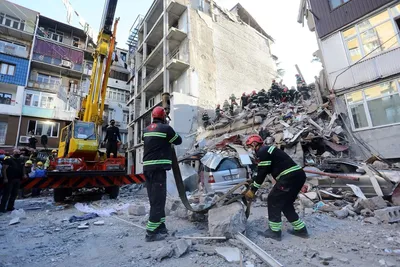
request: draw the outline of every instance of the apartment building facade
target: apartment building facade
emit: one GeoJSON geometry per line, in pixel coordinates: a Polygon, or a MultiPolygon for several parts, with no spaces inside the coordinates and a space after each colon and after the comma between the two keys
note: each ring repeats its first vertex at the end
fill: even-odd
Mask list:
{"type": "MultiPolygon", "coordinates": [[[[400,61],[400,5],[399,1],[385,0],[366,1],[362,0],[311,0],[302,2],[300,7],[299,22],[306,16],[310,30],[315,31],[320,49],[317,54],[321,57],[331,91],[336,94],[336,108],[343,116],[345,122],[351,130],[354,136],[366,145],[370,151],[389,159],[394,158],[400,158],[400,145],[397,141],[400,137],[400,65],[396,62],[400,61]]],[[[369,155],[362,148],[360,152],[355,149],[356,153],[362,157],[369,155]]]]}
{"type": "Polygon", "coordinates": [[[14,4],[7,1],[0,1],[0,148],[14,147],[17,141],[18,127],[22,111],[24,90],[27,82],[29,67],[29,60],[38,13],[29,9],[14,4]]]}
{"type": "Polygon", "coordinates": [[[135,34],[129,40],[137,40],[134,48],[130,47],[130,55],[133,59],[131,78],[131,95],[128,103],[130,112],[128,161],[130,166],[135,166],[135,173],[141,173],[143,152],[142,132],[151,122],[151,110],[156,106],[161,105],[163,93],[169,93],[171,97],[170,125],[183,137],[183,144],[176,148],[178,156],[184,153],[194,145],[196,135],[201,129],[201,113],[207,111],[212,118],[216,105],[220,104],[232,94],[239,97],[242,93],[269,87],[276,74],[276,66],[272,56],[270,46],[273,40],[258,24],[244,8],[239,4],[230,11],[221,8],[212,1],[204,0],[155,0],[146,15],[137,24],[137,28],[130,31],[135,34]]]}

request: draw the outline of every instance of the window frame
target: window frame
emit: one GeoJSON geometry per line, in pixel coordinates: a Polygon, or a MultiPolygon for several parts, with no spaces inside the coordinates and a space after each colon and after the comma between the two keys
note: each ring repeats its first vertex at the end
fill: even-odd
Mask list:
{"type": "Polygon", "coordinates": [[[17,65],[6,62],[0,62],[0,74],[2,75],[15,76],[16,66],[17,65]],[[2,73],[2,66],[5,65],[6,65],[7,70],[6,73],[2,73]],[[10,68],[11,65],[13,68],[13,73],[11,74],[9,74],[10,68]]]}
{"type": "Polygon", "coordinates": [[[6,95],[9,96],[10,96],[10,102],[9,104],[5,103],[1,103],[0,101],[0,104],[5,105],[12,105],[12,101],[13,103],[12,99],[13,95],[10,93],[0,91],[0,94],[2,98],[6,99],[5,95],[6,97],[6,95]]]}
{"type": "MultiPolygon", "coordinates": [[[[49,138],[58,138],[60,135],[60,122],[52,121],[51,122],[51,128],[50,130],[51,134],[50,136],[48,135],[49,138]],[[57,136],[52,136],[52,135],[54,131],[54,126],[57,126],[57,136]]],[[[36,135],[37,128],[38,126],[38,122],[45,124],[45,122],[41,120],[28,120],[27,127],[27,132],[26,130],[27,135],[31,135],[29,133],[29,125],[31,121],[33,121],[35,122],[35,126],[33,134],[35,136],[42,136],[40,135],[36,135]]]]}
{"type": "Polygon", "coordinates": [[[19,18],[14,17],[5,13],[1,12],[0,15],[0,24],[5,26],[6,27],[7,27],[22,31],[26,31],[25,30],[26,25],[25,20],[23,20],[19,18]],[[5,19],[9,19],[11,21],[10,26],[7,26],[5,23],[5,19]],[[18,23],[18,27],[16,28],[11,25],[15,24],[12,22],[14,22],[18,23]]]}
{"type": "Polygon", "coordinates": [[[393,79],[377,83],[367,87],[357,90],[348,93],[344,95],[347,110],[349,119],[351,123],[352,131],[355,132],[366,130],[374,129],[391,126],[394,125],[400,125],[400,122],[385,124],[383,125],[373,126],[372,119],[371,115],[369,111],[368,102],[371,101],[378,99],[381,99],[389,96],[398,95],[400,96],[400,77],[395,78],[397,79],[393,79]],[[353,115],[351,111],[351,107],[352,105],[348,103],[347,96],[348,95],[361,90],[363,98],[362,101],[356,103],[363,103],[367,121],[368,125],[368,126],[360,128],[355,128],[354,122],[353,119],[353,115]],[[365,90],[367,90],[375,86],[386,82],[393,82],[394,85],[396,89],[396,91],[387,95],[376,97],[369,99],[366,98],[365,90]]]}
{"type": "Polygon", "coordinates": [[[29,91],[24,93],[24,106],[26,106],[44,109],[54,109],[56,106],[57,95],[48,93],[40,92],[35,92],[29,91]],[[53,106],[48,108],[46,107],[41,107],[42,99],[45,98],[46,98],[46,103],[48,102],[48,98],[50,97],[53,99],[52,102],[53,106]],[[30,105],[26,104],[27,95],[31,95],[30,105]],[[38,97],[38,105],[33,105],[35,96],[38,97]]]}
{"type": "Polygon", "coordinates": [[[393,47],[383,51],[379,51],[370,55],[369,57],[364,58],[368,53],[365,52],[364,46],[361,35],[369,30],[376,28],[390,21],[392,26],[395,33],[400,30],[395,21],[397,19],[400,17],[400,15],[395,15],[392,9],[398,5],[398,4],[391,6],[384,9],[380,10],[367,18],[363,19],[341,31],[341,35],[342,41],[346,51],[347,60],[350,65],[354,64],[359,61],[367,59],[370,57],[374,57],[397,48],[400,48],[400,37],[398,33],[395,38],[397,41],[397,46],[393,47]],[[360,32],[359,25],[363,22],[372,18],[384,12],[388,12],[389,18],[380,22],[379,23],[364,29],[360,32]],[[348,46],[347,42],[353,38],[357,39],[359,47],[361,54],[361,58],[358,60],[353,62],[351,58],[350,50],[348,46]],[[345,37],[343,33],[354,27],[355,31],[355,34],[345,37]]]}
{"type": "Polygon", "coordinates": [[[351,1],[352,0],[340,0],[342,3],[335,7],[333,7],[332,2],[332,0],[327,1],[329,2],[329,7],[330,5],[331,10],[334,10],[338,8],[351,1]]]}
{"type": "Polygon", "coordinates": [[[0,126],[4,125],[5,126],[4,135],[4,142],[1,141],[2,139],[0,135],[0,144],[3,145],[5,144],[7,133],[8,127],[8,123],[6,122],[0,122],[0,126]]]}

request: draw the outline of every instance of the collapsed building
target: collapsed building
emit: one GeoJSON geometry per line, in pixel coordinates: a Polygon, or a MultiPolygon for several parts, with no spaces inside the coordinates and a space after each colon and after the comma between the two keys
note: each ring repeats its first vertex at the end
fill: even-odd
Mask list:
{"type": "Polygon", "coordinates": [[[226,95],[233,93],[237,95],[256,89],[261,90],[277,77],[275,58],[271,52],[272,37],[267,34],[243,7],[239,4],[230,11],[220,7],[213,1],[176,0],[172,1],[155,0],[145,16],[138,19],[132,28],[129,59],[132,70],[130,82],[131,92],[128,104],[130,108],[129,125],[129,135],[128,164],[135,167],[135,173],[142,173],[143,144],[141,139],[143,130],[151,121],[151,110],[162,103],[162,94],[167,93],[171,94],[171,125],[184,139],[183,144],[177,148],[177,154],[181,155],[193,146],[198,126],[201,122],[200,114],[204,111],[212,112],[218,103],[222,103],[226,95]]]}

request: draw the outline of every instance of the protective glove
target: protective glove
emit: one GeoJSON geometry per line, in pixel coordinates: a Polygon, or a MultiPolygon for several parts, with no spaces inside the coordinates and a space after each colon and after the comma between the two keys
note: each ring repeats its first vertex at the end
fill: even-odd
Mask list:
{"type": "Polygon", "coordinates": [[[249,191],[248,189],[244,195],[245,198],[250,201],[251,200],[253,200],[256,196],[256,195],[252,189],[249,189],[249,191]]]}

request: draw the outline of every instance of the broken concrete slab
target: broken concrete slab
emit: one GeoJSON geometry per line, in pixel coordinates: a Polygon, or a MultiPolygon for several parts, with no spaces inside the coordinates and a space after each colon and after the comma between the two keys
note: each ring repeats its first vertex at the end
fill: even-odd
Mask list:
{"type": "Polygon", "coordinates": [[[370,217],[374,216],[374,213],[369,209],[362,209],[360,213],[362,216],[366,217],[370,217]]]}
{"type": "Polygon", "coordinates": [[[128,214],[131,215],[138,216],[142,216],[146,214],[146,210],[145,206],[141,205],[129,205],[128,210],[128,214]]]}
{"type": "Polygon", "coordinates": [[[374,211],[375,217],[376,218],[382,222],[386,223],[390,223],[399,222],[400,220],[400,206],[396,206],[394,207],[390,207],[383,209],[376,210],[374,211]]]}
{"type": "Polygon", "coordinates": [[[342,208],[344,209],[338,210],[333,211],[334,214],[337,218],[342,219],[347,218],[349,216],[349,212],[346,208],[342,208]]]}
{"type": "Polygon", "coordinates": [[[158,260],[156,261],[161,262],[163,259],[172,257],[174,253],[174,248],[170,246],[166,245],[156,250],[153,256],[153,259],[158,260]]]}
{"type": "Polygon", "coordinates": [[[168,216],[172,213],[171,212],[178,210],[177,209],[181,204],[181,203],[180,199],[176,198],[170,198],[168,197],[166,201],[165,210],[166,215],[168,216]]]}
{"type": "Polygon", "coordinates": [[[13,225],[21,223],[20,222],[20,218],[18,217],[14,217],[16,218],[11,219],[9,223],[9,225],[13,225]]]}
{"type": "Polygon", "coordinates": [[[209,246],[207,245],[197,244],[192,248],[196,251],[201,252],[209,256],[215,255],[216,253],[215,247],[209,246]]]}
{"type": "Polygon", "coordinates": [[[240,262],[241,258],[241,253],[239,249],[238,248],[228,247],[218,247],[214,250],[216,250],[217,254],[224,258],[227,262],[233,263],[236,262],[240,262]]]}
{"type": "Polygon", "coordinates": [[[377,218],[373,217],[368,217],[364,219],[363,222],[369,224],[377,225],[379,224],[379,220],[377,218]]]}
{"type": "Polygon", "coordinates": [[[205,214],[193,212],[192,211],[188,211],[187,214],[188,220],[191,222],[205,222],[207,219],[205,214]]]}
{"type": "Polygon", "coordinates": [[[383,209],[387,207],[387,205],[384,199],[380,196],[376,196],[371,198],[365,199],[361,199],[360,201],[360,205],[365,209],[369,209],[372,211],[380,209],[383,209]]]}
{"type": "Polygon", "coordinates": [[[173,243],[175,256],[179,258],[180,257],[187,253],[190,247],[191,243],[190,241],[182,239],[178,239],[180,240],[177,240],[173,243]]]}
{"type": "Polygon", "coordinates": [[[106,223],[102,220],[98,221],[97,221],[93,223],[95,225],[100,226],[105,224],[106,223]]]}
{"type": "Polygon", "coordinates": [[[331,254],[327,252],[322,252],[324,251],[318,253],[320,254],[318,255],[319,259],[325,261],[329,261],[333,259],[333,258],[332,254],[331,254]]]}
{"type": "Polygon", "coordinates": [[[209,211],[208,218],[208,222],[209,234],[212,236],[224,236],[228,238],[234,238],[239,231],[241,233],[245,231],[247,219],[245,213],[243,205],[238,202],[236,202],[229,205],[217,208],[214,208],[209,211]]]}

